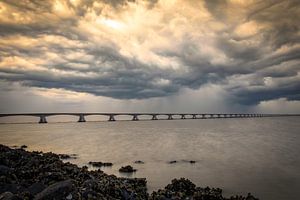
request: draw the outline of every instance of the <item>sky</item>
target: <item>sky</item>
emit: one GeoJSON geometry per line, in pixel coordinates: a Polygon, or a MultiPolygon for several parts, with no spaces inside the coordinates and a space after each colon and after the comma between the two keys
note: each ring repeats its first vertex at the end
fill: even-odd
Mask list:
{"type": "Polygon", "coordinates": [[[216,112],[300,113],[300,0],[128,0],[0,0],[0,113],[41,112],[192,112],[196,113],[216,112]]]}

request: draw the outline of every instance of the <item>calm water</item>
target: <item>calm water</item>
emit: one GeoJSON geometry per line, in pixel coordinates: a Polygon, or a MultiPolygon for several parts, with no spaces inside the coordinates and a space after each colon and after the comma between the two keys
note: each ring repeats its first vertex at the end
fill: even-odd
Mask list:
{"type": "Polygon", "coordinates": [[[300,117],[281,117],[274,118],[223,119],[156,121],[143,121],[135,122],[127,121],[105,122],[69,123],[27,124],[0,124],[0,143],[7,145],[28,145],[30,150],[52,151],[56,153],[75,153],[79,155],[78,159],[70,161],[81,166],[86,165],[90,161],[105,161],[114,163],[112,168],[102,168],[107,173],[122,176],[118,171],[120,166],[130,164],[139,170],[131,177],[146,177],[148,181],[148,187],[150,191],[163,187],[174,178],[187,177],[199,186],[209,186],[220,187],[224,189],[224,195],[252,193],[259,198],[268,200],[299,199],[300,191],[300,117]],[[197,160],[196,164],[187,163],[181,160],[197,160]],[[134,160],[142,160],[146,164],[134,164],[134,160]],[[172,160],[179,160],[177,164],[167,164],[172,160]]]}

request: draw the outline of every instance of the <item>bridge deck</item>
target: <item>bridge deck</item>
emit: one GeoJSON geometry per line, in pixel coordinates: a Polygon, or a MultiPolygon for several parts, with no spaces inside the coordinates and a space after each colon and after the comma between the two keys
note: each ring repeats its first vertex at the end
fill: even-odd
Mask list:
{"type": "Polygon", "coordinates": [[[40,118],[39,123],[47,123],[47,121],[46,117],[50,116],[67,115],[74,116],[78,116],[79,118],[78,122],[86,122],[85,117],[86,116],[94,115],[105,116],[109,116],[108,121],[116,121],[115,116],[125,115],[130,116],[132,116],[132,120],[134,121],[138,121],[139,120],[138,116],[152,116],[151,120],[159,120],[158,116],[168,116],[167,120],[172,120],[174,116],[178,116],[181,118],[175,118],[178,119],[194,119],[221,118],[242,118],[265,117],[276,117],[287,116],[285,117],[294,116],[300,116],[300,114],[270,114],[248,113],[105,113],[107,112],[101,113],[69,113],[65,112],[67,113],[12,113],[0,114],[0,117],[19,116],[33,116],[38,117],[40,118]]]}

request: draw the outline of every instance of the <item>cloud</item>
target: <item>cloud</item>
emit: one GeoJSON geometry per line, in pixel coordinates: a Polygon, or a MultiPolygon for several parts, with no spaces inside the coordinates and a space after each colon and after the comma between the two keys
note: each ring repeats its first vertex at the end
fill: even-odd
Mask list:
{"type": "Polygon", "coordinates": [[[144,99],[176,95],[184,89],[198,90],[211,84],[224,90],[233,104],[256,105],[263,101],[284,98],[288,100],[299,100],[300,77],[299,72],[300,45],[299,19],[300,3],[296,1],[239,1],[235,0],[221,1],[182,1],[129,1],[123,0],[105,1],[83,1],[79,0],[59,1],[30,1],[26,3],[12,0],[0,2],[0,79],[6,82],[18,83],[29,88],[42,88],[46,89],[85,93],[117,99],[144,99]]]}

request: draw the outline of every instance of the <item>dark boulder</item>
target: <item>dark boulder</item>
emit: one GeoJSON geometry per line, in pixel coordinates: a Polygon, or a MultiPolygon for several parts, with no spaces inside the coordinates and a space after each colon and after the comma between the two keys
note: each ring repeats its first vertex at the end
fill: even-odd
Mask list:
{"type": "Polygon", "coordinates": [[[10,168],[4,165],[0,165],[0,176],[2,175],[6,175],[12,170],[10,168]]]}
{"type": "Polygon", "coordinates": [[[18,197],[18,196],[13,194],[10,192],[5,192],[1,194],[0,195],[0,200],[22,200],[22,198],[18,197]]]}
{"type": "Polygon", "coordinates": [[[46,187],[43,183],[39,182],[35,182],[37,183],[33,183],[29,188],[28,186],[27,190],[31,195],[35,195],[43,191],[46,187]]]}
{"type": "Polygon", "coordinates": [[[62,181],[51,185],[35,196],[34,200],[49,200],[58,199],[56,200],[63,199],[78,199],[78,193],[77,189],[74,184],[74,181],[69,179],[69,180],[62,181]]]}
{"type": "Polygon", "coordinates": [[[138,171],[131,166],[129,165],[126,166],[122,166],[119,170],[119,172],[126,173],[132,173],[138,171]]]}

